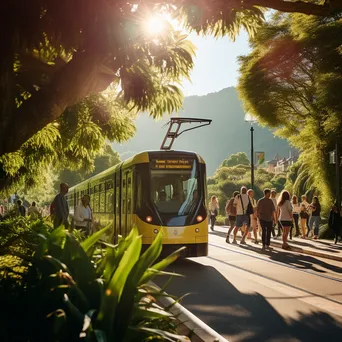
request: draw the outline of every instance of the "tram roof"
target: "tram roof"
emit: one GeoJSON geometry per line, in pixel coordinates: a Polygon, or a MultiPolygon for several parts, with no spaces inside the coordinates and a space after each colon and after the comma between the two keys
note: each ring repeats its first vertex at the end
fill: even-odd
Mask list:
{"type": "Polygon", "coordinates": [[[205,163],[203,159],[200,155],[195,152],[190,151],[174,150],[166,150],[168,151],[160,150],[150,150],[146,151],[140,152],[129,158],[97,174],[92,177],[85,180],[77,184],[70,188],[71,191],[77,186],[79,189],[82,185],[86,185],[89,181],[95,182],[99,179],[105,178],[108,175],[114,172],[122,166],[127,167],[135,164],[139,164],[146,163],[150,162],[150,153],[157,154],[155,155],[162,154],[176,154],[193,155],[197,155],[201,163],[205,163]]]}

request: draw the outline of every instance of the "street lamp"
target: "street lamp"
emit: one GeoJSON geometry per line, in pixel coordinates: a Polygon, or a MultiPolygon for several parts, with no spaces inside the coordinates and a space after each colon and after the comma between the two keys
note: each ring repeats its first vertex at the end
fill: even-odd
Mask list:
{"type": "Polygon", "coordinates": [[[254,189],[254,139],[253,134],[254,132],[253,123],[256,123],[257,121],[256,117],[249,113],[246,113],[245,116],[244,120],[247,122],[249,122],[251,126],[250,128],[251,136],[251,188],[254,189]]]}

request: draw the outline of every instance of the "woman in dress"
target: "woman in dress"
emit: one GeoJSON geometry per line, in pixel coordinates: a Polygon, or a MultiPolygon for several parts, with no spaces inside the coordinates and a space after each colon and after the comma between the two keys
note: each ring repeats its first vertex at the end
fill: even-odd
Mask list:
{"type": "Polygon", "coordinates": [[[75,227],[76,228],[81,230],[88,236],[91,232],[92,213],[91,209],[89,205],[90,201],[90,199],[89,195],[84,195],[81,199],[81,200],[78,206],[76,206],[74,215],[75,227]]]}
{"type": "MultiPolygon", "coordinates": [[[[298,203],[298,199],[296,195],[293,195],[292,198],[293,216],[294,225],[296,230],[295,235],[293,236],[297,237],[300,235],[299,224],[299,216],[301,208],[300,209],[300,204],[298,203]]],[[[290,239],[292,239],[292,234],[293,224],[291,227],[290,235],[290,239]]]]}
{"type": "Polygon", "coordinates": [[[288,191],[284,190],[283,190],[280,195],[277,205],[278,205],[279,217],[278,215],[279,219],[281,225],[283,229],[283,238],[282,236],[283,241],[282,248],[284,249],[288,249],[289,247],[287,240],[292,223],[293,219],[293,212],[292,205],[290,201],[290,195],[288,191]]]}
{"type": "Polygon", "coordinates": [[[211,230],[214,230],[215,220],[216,222],[216,217],[218,214],[219,206],[218,202],[217,197],[213,195],[209,203],[209,210],[210,222],[210,226],[211,230]]]}

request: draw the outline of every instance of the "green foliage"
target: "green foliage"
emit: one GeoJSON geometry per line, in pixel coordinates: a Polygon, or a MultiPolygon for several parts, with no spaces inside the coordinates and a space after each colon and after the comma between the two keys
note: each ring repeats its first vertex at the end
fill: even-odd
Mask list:
{"type": "Polygon", "coordinates": [[[108,246],[106,250],[95,248],[97,242],[108,227],[80,243],[75,238],[73,234],[68,232],[61,227],[52,231],[50,225],[41,220],[32,222],[24,218],[1,223],[1,232],[5,231],[10,238],[17,233],[17,239],[7,240],[6,260],[1,265],[0,295],[3,299],[0,324],[4,341],[14,340],[21,341],[38,341],[43,340],[76,341],[83,340],[92,341],[107,340],[126,341],[144,341],[151,340],[172,341],[189,341],[186,337],[177,334],[177,321],[173,315],[158,305],[154,297],[165,295],[152,286],[145,284],[158,274],[164,274],[161,270],[177,258],[180,251],[174,253],[169,257],[155,264],[161,250],[161,235],[159,234],[150,247],[140,256],[142,241],[136,228],[132,229],[128,237],[121,238],[117,246],[108,246]],[[13,266],[13,256],[21,261],[22,267],[18,273],[18,265],[13,266]],[[20,254],[15,247],[18,241],[22,242],[20,254]]]}
{"type": "Polygon", "coordinates": [[[234,167],[232,166],[243,165],[250,165],[250,162],[248,158],[246,153],[242,152],[239,152],[235,154],[232,154],[229,158],[224,160],[221,165],[221,166],[234,167]]]}
{"type": "Polygon", "coordinates": [[[85,167],[75,171],[74,170],[64,169],[60,171],[59,176],[58,182],[65,182],[71,186],[75,185],[107,169],[112,166],[116,165],[121,161],[119,154],[112,149],[110,145],[106,145],[102,153],[95,157],[94,162],[93,171],[89,172],[85,167]]]}
{"type": "Polygon", "coordinates": [[[238,89],[246,110],[257,117],[259,121],[268,126],[277,127],[276,134],[289,140],[301,153],[299,163],[291,169],[286,185],[290,191],[299,195],[309,192],[318,194],[325,209],[330,206],[335,192],[334,175],[332,167],[329,163],[328,152],[333,150],[336,139],[341,143],[342,125],[342,104],[340,95],[342,59],[338,49],[341,45],[342,26],[341,17],[337,15],[328,20],[314,16],[308,17],[298,14],[285,15],[275,14],[272,21],[260,29],[251,43],[253,50],[249,55],[240,58],[241,66],[241,75],[238,89]]]}
{"type": "MultiPolygon", "coordinates": [[[[208,193],[209,199],[213,194],[218,197],[220,209],[219,212],[225,217],[225,207],[226,203],[233,195],[234,191],[240,191],[241,186],[251,187],[251,180],[250,165],[241,165],[231,167],[221,166],[216,171],[213,177],[208,180],[208,193]]],[[[254,186],[255,198],[258,199],[263,196],[263,190],[266,188],[274,188],[279,192],[284,189],[286,181],[286,175],[284,174],[275,175],[259,168],[260,169],[255,170],[255,181],[254,186]]],[[[242,155],[245,153],[238,153],[233,155],[234,158],[237,155],[242,155]]],[[[230,157],[225,161],[234,159],[230,157]]],[[[218,220],[222,222],[222,219],[218,220]]]]}

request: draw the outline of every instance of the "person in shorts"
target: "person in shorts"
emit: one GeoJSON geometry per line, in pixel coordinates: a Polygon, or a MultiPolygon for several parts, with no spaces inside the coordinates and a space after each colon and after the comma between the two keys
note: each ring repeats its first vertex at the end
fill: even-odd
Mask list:
{"type": "Polygon", "coordinates": [[[249,198],[247,194],[247,189],[244,185],[243,187],[242,185],[240,194],[235,197],[233,204],[236,208],[236,221],[233,234],[234,234],[233,244],[237,244],[236,237],[238,230],[241,229],[244,233],[241,241],[240,244],[244,245],[246,244],[245,239],[246,236],[248,232],[248,228],[250,225],[250,218],[248,213],[247,215],[247,209],[249,202],[249,198]]]}
{"type": "Polygon", "coordinates": [[[293,210],[292,205],[290,199],[290,195],[288,191],[284,190],[283,189],[280,196],[277,205],[278,203],[279,220],[281,225],[283,229],[283,235],[282,239],[283,241],[282,248],[285,249],[289,249],[289,244],[288,246],[287,239],[292,225],[293,219],[293,210]]]}
{"type": "Polygon", "coordinates": [[[234,205],[234,201],[237,195],[238,197],[239,193],[240,192],[236,191],[233,194],[233,196],[228,202],[225,209],[226,211],[227,216],[228,214],[229,226],[230,226],[227,234],[226,241],[228,243],[230,243],[229,237],[231,233],[235,226],[236,220],[236,208],[234,205]]]}

